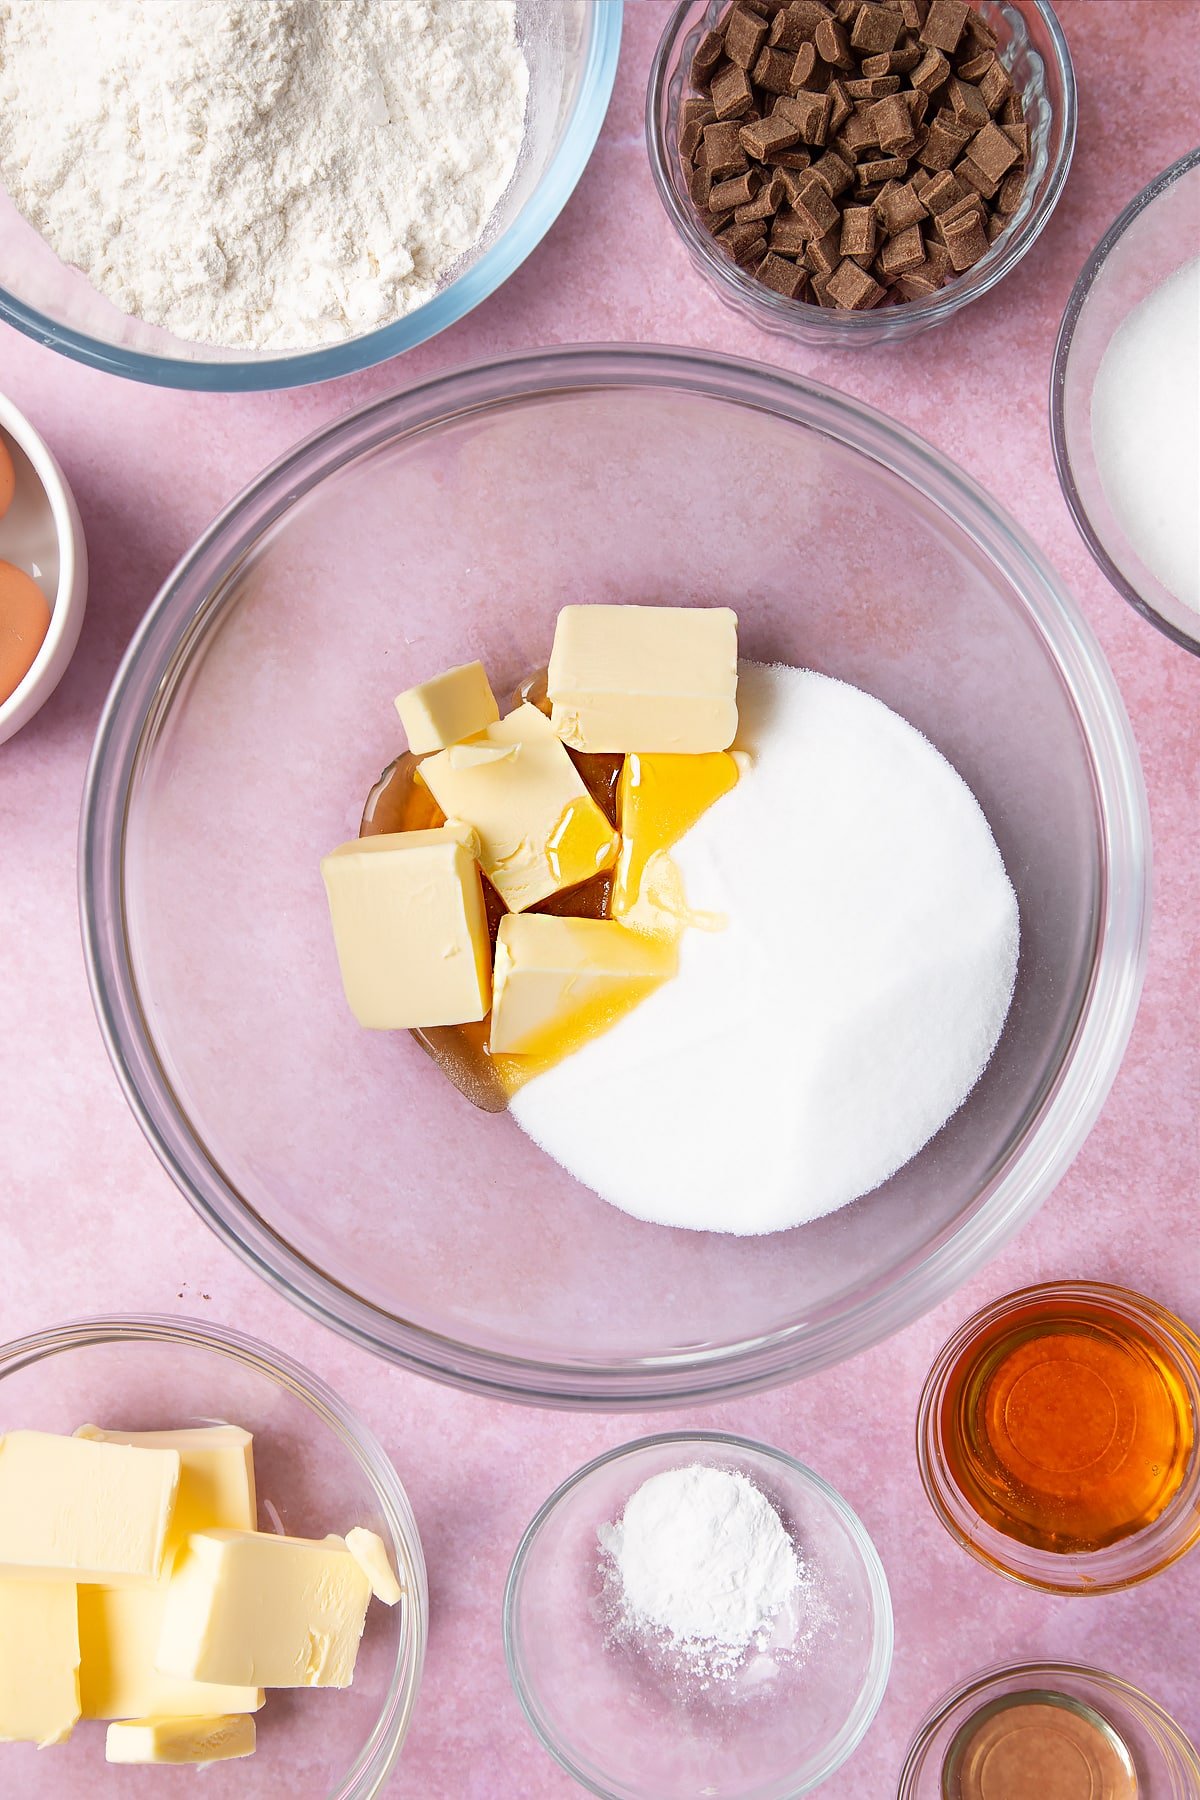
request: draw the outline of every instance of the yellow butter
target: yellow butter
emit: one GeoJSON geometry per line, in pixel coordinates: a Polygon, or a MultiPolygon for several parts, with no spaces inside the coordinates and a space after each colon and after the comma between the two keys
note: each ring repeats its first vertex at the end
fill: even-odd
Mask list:
{"type": "Polygon", "coordinates": [[[255,1720],[250,1716],[234,1714],[181,1719],[165,1717],[133,1720],[114,1723],[109,1726],[106,1741],[106,1761],[111,1764],[157,1764],[161,1765],[204,1764],[250,1756],[256,1748],[255,1720]]]}
{"type": "Polygon", "coordinates": [[[367,1528],[354,1527],[346,1535],[345,1544],[367,1577],[373,1596],[389,1607],[399,1604],[403,1591],[393,1569],[385,1544],[380,1536],[367,1528]]]}
{"type": "Polygon", "coordinates": [[[0,1742],[32,1742],[42,1748],[66,1742],[81,1715],[79,1679],[80,1649],[77,1625],[76,1588],[67,1582],[46,1583],[25,1579],[17,1581],[0,1580],[0,1742]]]}
{"type": "Polygon", "coordinates": [[[395,703],[412,752],[419,755],[438,750],[481,732],[499,718],[499,710],[482,663],[474,661],[448,670],[429,681],[415,686],[397,696],[395,703]]]}
{"type": "Polygon", "coordinates": [[[529,1056],[553,1062],[607,1029],[677,971],[676,944],[632,933],[615,921],[528,914],[504,916],[499,925],[490,1045],[492,1053],[529,1056]]]}
{"type": "Polygon", "coordinates": [[[252,1530],[257,1518],[251,1434],[232,1425],[143,1433],[105,1431],[89,1425],[76,1434],[92,1440],[177,1451],[182,1466],[175,1510],[167,1542],[167,1572],[151,1587],[82,1586],[79,1590],[79,1631],[82,1654],[80,1692],[83,1717],[97,1719],[187,1718],[258,1711],[265,1699],[261,1687],[204,1684],[163,1675],[154,1666],[167,1596],[170,1566],[192,1532],[217,1527],[252,1530]]]}
{"type": "Polygon", "coordinates": [[[482,889],[470,832],[454,824],[433,830],[384,834],[345,843],[321,861],[346,999],[361,1025],[382,1029],[451,1025],[481,1020],[489,1009],[491,994],[490,947],[482,889]]]}
{"type": "Polygon", "coordinates": [[[174,1449],[148,1449],[30,1431],[14,1431],[0,1437],[0,1577],[17,1575],[119,1584],[154,1581],[160,1575],[180,1476],[180,1457],[174,1449]]]}
{"type": "Polygon", "coordinates": [[[194,1533],[172,1573],[156,1659],[162,1671],[193,1680],[271,1687],[349,1687],[372,1589],[366,1575],[341,1538],[312,1541],[252,1532],[218,1531],[194,1533]]]}
{"type": "Polygon", "coordinates": [[[611,866],[617,852],[619,838],[589,793],[549,721],[538,708],[526,703],[468,744],[445,750],[421,763],[420,775],[445,815],[473,826],[479,837],[481,867],[512,912],[521,912],[563,889],[574,887],[611,866]],[[484,758],[483,750],[501,753],[484,758]]]}
{"type": "Polygon", "coordinates": [[[683,837],[716,800],[737,785],[738,765],[726,751],[693,755],[629,754],[622,767],[618,789],[618,816],[621,834],[621,848],[615,873],[612,900],[612,916],[620,918],[636,905],[648,862],[657,853],[668,850],[683,837]]]}
{"type": "Polygon", "coordinates": [[[737,620],[730,608],[660,607],[592,605],[564,607],[559,614],[547,675],[553,727],[567,745],[586,752],[695,754],[728,749],[737,731],[737,620]]]}

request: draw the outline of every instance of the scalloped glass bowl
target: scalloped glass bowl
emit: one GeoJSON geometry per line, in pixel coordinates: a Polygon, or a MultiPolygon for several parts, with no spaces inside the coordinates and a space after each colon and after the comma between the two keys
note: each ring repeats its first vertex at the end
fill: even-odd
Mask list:
{"type": "Polygon", "coordinates": [[[1175,643],[1200,655],[1200,615],[1175,596],[1144,563],[1113,512],[1101,483],[1092,438],[1091,403],[1098,369],[1117,330],[1134,309],[1178,269],[1200,255],[1200,147],[1164,170],[1121,212],[1088,259],[1069,297],[1057,340],[1050,387],[1051,434],[1056,467],[1063,494],[1087,548],[1113,587],[1140,613],[1175,643]]]}
{"type": "Polygon", "coordinates": [[[577,1781],[604,1800],[789,1800],[810,1792],[847,1761],[866,1733],[883,1698],[892,1661],[893,1621],[886,1575],[870,1537],[845,1500],[813,1471],[777,1449],[716,1432],[680,1432],[642,1439],[608,1452],[575,1473],[547,1500],[522,1537],[509,1574],[503,1609],[508,1670],[527,1720],[539,1741],[577,1781]],[[813,1577],[800,1614],[803,1650],[794,1664],[765,1655],[748,1664],[771,1675],[733,1702],[705,1694],[686,1702],[629,1647],[609,1646],[597,1529],[620,1518],[629,1499],[646,1480],[669,1470],[697,1463],[743,1474],[772,1502],[813,1577]]]}
{"type": "MultiPolygon", "coordinates": [[[[317,1537],[364,1524],[384,1538],[405,1593],[395,1609],[372,1603],[351,1689],[341,1691],[272,1692],[258,1718],[258,1748],[252,1758],[208,1767],[202,1786],[207,1800],[368,1800],[383,1788],[411,1722],[423,1665],[429,1615],[425,1568],[417,1527],[403,1486],[380,1445],[334,1393],[283,1354],[239,1333],[170,1318],[118,1317],[69,1323],[0,1346],[0,1430],[31,1428],[67,1433],[85,1422],[130,1430],[154,1430],[217,1422],[234,1423],[254,1433],[260,1529],[317,1537]]],[[[142,1771],[106,1767],[102,1724],[82,1722],[67,1745],[40,1753],[31,1745],[0,1745],[4,1792],[30,1800],[56,1800],[65,1789],[131,1796],[146,1791],[142,1771]]],[[[195,1794],[195,1769],[156,1770],[154,1793],[167,1799],[195,1794]]]]}
{"type": "Polygon", "coordinates": [[[678,149],[678,108],[689,90],[686,77],[696,42],[722,12],[728,0],[679,0],[665,27],[651,68],[646,107],[646,137],[652,172],[660,198],[695,267],[726,304],[752,324],[814,349],[859,348],[904,341],[958,314],[969,303],[991,292],[1026,254],[1043,231],[1061,195],[1074,153],[1078,108],[1074,70],[1066,39],[1049,0],[981,0],[978,9],[997,33],[1001,53],[1022,96],[1032,135],[1030,178],[1020,207],[1009,227],[976,266],[930,297],[855,313],[790,299],[770,290],[732,262],[701,223],[689,195],[678,149]]]}
{"type": "Polygon", "coordinates": [[[371,367],[418,345],[453,324],[496,290],[537,246],[570,197],[594,148],[611,97],[621,37],[623,0],[516,0],[519,36],[531,72],[525,139],[512,182],[495,210],[483,239],[460,263],[433,299],[393,323],[351,340],[302,352],[222,350],[188,343],[125,314],[97,293],[81,273],[63,264],[0,188],[0,318],[42,343],[92,367],[155,385],[213,391],[271,390],[317,382],[371,367]]]}
{"type": "Polygon", "coordinates": [[[1192,1800],[1200,1790],[1200,1758],[1178,1724],[1150,1697],[1122,1678],[1087,1666],[1063,1663],[1032,1663],[989,1668],[940,1700],[923,1721],[912,1742],[900,1778],[897,1800],[948,1800],[942,1772],[959,1733],[982,1708],[1015,1696],[1030,1701],[1066,1702],[1086,1712],[1097,1713],[1123,1743],[1137,1770],[1139,1795],[1144,1790],[1148,1800],[1192,1800]]]}
{"type": "Polygon", "coordinates": [[[115,1066],[146,1133],[181,1190],[217,1232],[280,1291],[367,1347],[417,1370],[481,1390],[544,1403],[625,1407],[700,1400],[793,1378],[858,1351],[909,1321],[972,1273],[1049,1193],[1093,1123],[1121,1057],[1140,990],[1148,907],[1148,825],[1137,754],[1109,669],[1063,586],[1011,520],[950,464],[874,410],[776,369],[663,348],[546,351],[456,373],[339,420],[278,464],[216,523],[170,578],[134,639],[109,698],[89,771],[81,840],[81,907],[94,999],[115,1066]],[[559,606],[580,601],[733,602],[747,656],[811,666],[861,685],[916,723],[955,763],[984,805],[1020,897],[1024,947],[1013,1009],[991,1068],[954,1120],[887,1185],[838,1214],[783,1235],[740,1239],[647,1226],[607,1206],[542,1154],[508,1117],[474,1111],[407,1035],[360,1031],[344,1006],[318,865],[321,855],[356,832],[366,792],[401,745],[392,695],[443,667],[479,656],[502,693],[546,659],[559,606]],[[763,494],[789,497],[764,528],[763,494]]]}

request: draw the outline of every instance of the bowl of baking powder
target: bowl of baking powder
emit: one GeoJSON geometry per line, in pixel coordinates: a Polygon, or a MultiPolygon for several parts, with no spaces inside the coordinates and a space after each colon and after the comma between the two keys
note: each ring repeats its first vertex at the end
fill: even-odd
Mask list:
{"type": "Polygon", "coordinates": [[[506,280],[546,233],[575,186],[595,143],[611,94],[621,33],[622,0],[372,0],[247,0],[82,0],[70,7],[0,3],[0,318],[85,364],[158,385],[215,390],[273,389],[315,382],[374,365],[417,345],[462,317],[506,280]]]}

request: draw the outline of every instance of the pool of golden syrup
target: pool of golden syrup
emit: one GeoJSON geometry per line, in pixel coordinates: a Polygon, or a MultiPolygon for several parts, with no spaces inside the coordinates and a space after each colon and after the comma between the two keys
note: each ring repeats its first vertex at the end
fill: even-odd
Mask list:
{"type": "Polygon", "coordinates": [[[948,1466],[963,1495],[984,1520],[1008,1537],[1038,1549],[1062,1553],[1098,1550],[1146,1528],[1163,1512],[1184,1481],[1194,1451],[1196,1425],[1183,1372],[1151,1329],[1097,1295],[1083,1300],[1035,1297],[994,1323],[964,1348],[948,1379],[942,1401],[942,1430],[948,1466]]]}
{"type": "MultiPolygon", "coordinates": [[[[493,1057],[488,1047],[490,1015],[478,1023],[413,1030],[412,1036],[472,1103],[486,1111],[504,1111],[514,1090],[544,1066],[529,1058],[493,1057]]],[[[368,795],[360,827],[360,836],[437,828],[446,818],[417,774],[422,759],[406,751],[386,768],[368,795]]],[[[529,909],[534,912],[599,919],[609,917],[612,891],[612,874],[608,872],[553,896],[529,909]]],[[[567,748],[586,788],[614,827],[617,823],[617,792],[624,756],[581,753],[567,748]]],[[[528,701],[549,714],[545,668],[523,682],[509,701],[508,711],[528,701]]],[[[483,890],[492,949],[506,906],[485,876],[483,890]]]]}

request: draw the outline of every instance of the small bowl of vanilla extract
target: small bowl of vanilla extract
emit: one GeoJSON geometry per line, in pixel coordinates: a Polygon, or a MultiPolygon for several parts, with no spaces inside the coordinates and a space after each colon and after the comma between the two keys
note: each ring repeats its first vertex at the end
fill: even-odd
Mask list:
{"type": "Polygon", "coordinates": [[[1155,1301],[1115,1285],[1076,1282],[1043,1284],[1005,1296],[968,1320],[944,1346],[926,1380],[918,1411],[917,1448],[922,1479],[935,1512],[952,1535],[979,1560],[1016,1581],[1053,1593],[1107,1593],[1128,1587],[1168,1568],[1200,1540],[1200,1340],[1188,1325],[1155,1301]]]}

